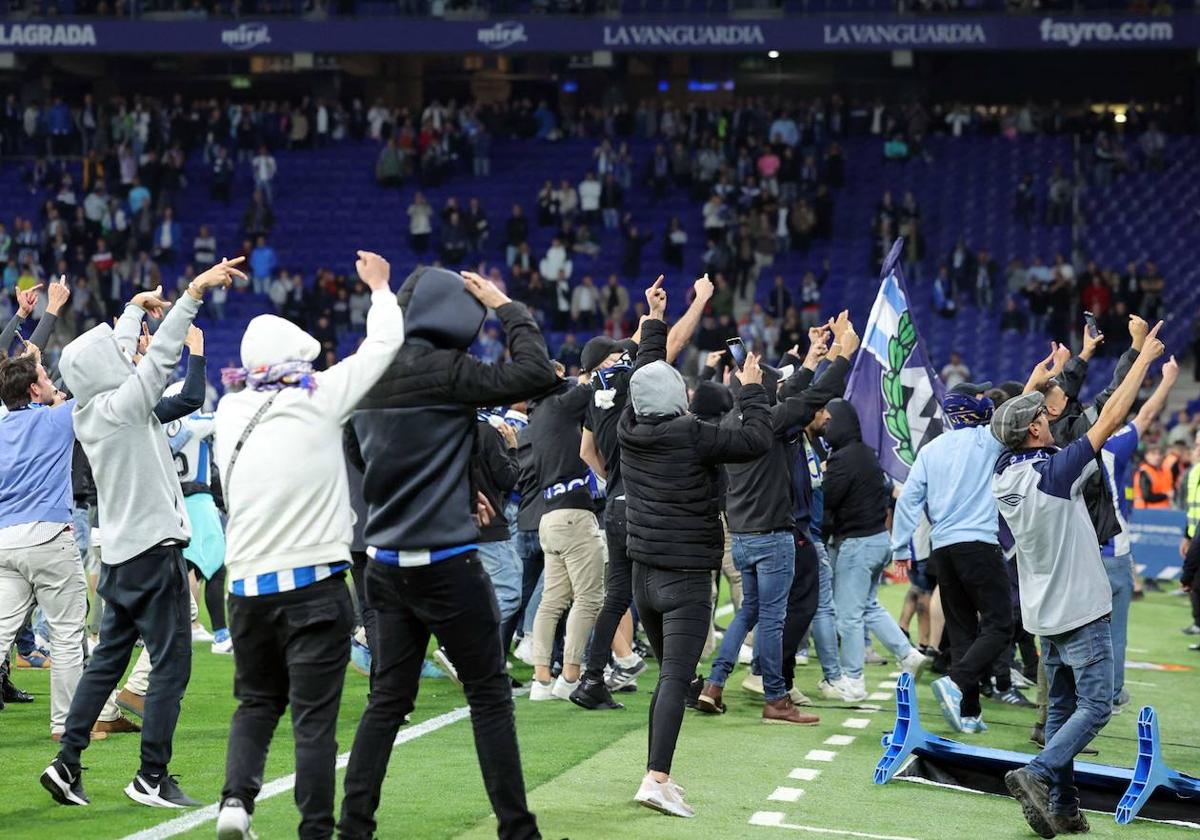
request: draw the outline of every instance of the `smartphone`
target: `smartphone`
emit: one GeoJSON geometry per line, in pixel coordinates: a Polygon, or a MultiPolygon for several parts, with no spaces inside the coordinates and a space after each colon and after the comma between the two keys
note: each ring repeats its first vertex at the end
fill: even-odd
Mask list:
{"type": "Polygon", "coordinates": [[[733,338],[726,341],[727,348],[732,359],[738,371],[742,371],[747,358],[747,351],[741,338],[733,338]]]}
{"type": "Polygon", "coordinates": [[[1094,338],[1099,334],[1098,325],[1096,318],[1092,312],[1088,311],[1084,311],[1083,313],[1090,337],[1094,338]]]}

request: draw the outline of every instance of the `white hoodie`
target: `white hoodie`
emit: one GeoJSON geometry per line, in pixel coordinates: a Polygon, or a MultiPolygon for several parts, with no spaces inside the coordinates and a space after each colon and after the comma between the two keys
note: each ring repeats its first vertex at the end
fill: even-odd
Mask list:
{"type": "MultiPolygon", "coordinates": [[[[404,340],[403,317],[394,294],[386,289],[374,292],[367,320],[367,338],[353,356],[314,376],[318,385],[312,393],[297,386],[274,392],[248,389],[226,395],[217,406],[215,453],[228,513],[226,562],[230,581],[249,579],[261,574],[348,561],[353,523],[342,443],[342,428],[360,401],[389,366],[404,340]],[[273,393],[279,394],[244,443],[231,476],[228,467],[234,449],[253,416],[273,393]]],[[[321,351],[318,341],[289,322],[269,314],[252,319],[241,342],[242,364],[248,368],[290,361],[313,361],[321,351]]]]}

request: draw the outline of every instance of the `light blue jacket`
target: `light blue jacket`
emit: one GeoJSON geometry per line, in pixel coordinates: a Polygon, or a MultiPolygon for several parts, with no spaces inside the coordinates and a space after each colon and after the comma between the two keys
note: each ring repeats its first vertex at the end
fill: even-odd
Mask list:
{"type": "Polygon", "coordinates": [[[998,509],[992,490],[992,479],[996,463],[1004,448],[992,435],[987,425],[946,432],[923,446],[918,453],[895,509],[891,542],[894,559],[910,558],[909,544],[924,510],[932,526],[932,545],[934,549],[965,542],[981,542],[998,544],[998,509]]]}

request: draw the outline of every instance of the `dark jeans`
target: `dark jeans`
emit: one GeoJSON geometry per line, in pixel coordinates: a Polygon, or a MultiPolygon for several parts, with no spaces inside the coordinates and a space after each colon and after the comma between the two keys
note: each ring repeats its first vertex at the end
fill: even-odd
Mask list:
{"type": "Polygon", "coordinates": [[[789,592],[783,635],[782,658],[782,672],[786,688],[790,691],[794,684],[795,658],[801,643],[811,624],[818,606],[820,561],[815,546],[808,540],[796,534],[796,549],[795,572],[789,592]]]}
{"type": "Polygon", "coordinates": [[[634,597],[642,624],[661,667],[658,681],[650,706],[648,770],[669,773],[684,714],[686,694],[695,673],[708,634],[712,605],[712,573],[708,571],[677,571],[660,569],[635,563],[633,570],[634,597]]]}
{"type": "Polygon", "coordinates": [[[950,676],[962,692],[961,716],[977,717],[981,714],[979,681],[992,673],[992,665],[1009,644],[1012,637],[1012,613],[1008,574],[999,545],[979,542],[953,544],[933,551],[951,650],[950,676]]]}
{"type": "Polygon", "coordinates": [[[375,814],[397,730],[414,707],[424,655],[432,632],[455,665],[470,707],[476,750],[486,789],[499,825],[500,840],[539,840],[535,816],[528,810],[515,725],[511,686],[501,651],[499,613],[491,581],[474,551],[427,566],[404,568],[370,562],[366,578],[366,599],[377,620],[369,700],[358,727],[345,780],[345,793],[338,830],[342,840],[373,837],[376,829],[375,814]]]}
{"type": "Polygon", "coordinates": [[[626,551],[626,505],[624,500],[609,500],[605,514],[605,530],[608,552],[605,599],[594,628],[585,674],[588,679],[602,680],[604,669],[609,660],[612,642],[621,621],[633,600],[632,587],[632,567],[626,551]]]}
{"type": "Polygon", "coordinates": [[[351,557],[352,565],[351,572],[354,588],[357,612],[354,620],[364,627],[369,648],[375,635],[375,613],[366,606],[366,577],[369,564],[368,555],[364,552],[351,551],[351,557]]]}
{"type": "Polygon", "coordinates": [[[301,814],[298,838],[331,838],[333,833],[337,743],[336,726],[349,654],[348,638],[353,628],[353,607],[342,573],[302,589],[257,597],[229,596],[229,608],[235,663],[234,695],[240,701],[231,721],[223,797],[238,797],[252,814],[261,787],[268,750],[279,719],[290,703],[295,744],[296,781],[295,802],[301,814]]]}
{"type": "Polygon", "coordinates": [[[85,669],[76,689],[61,742],[60,758],[69,766],[78,767],[81,752],[88,747],[90,729],[125,671],[137,639],[141,638],[153,664],[142,723],[140,772],[144,775],[158,776],[166,772],[171,758],[173,736],[180,712],[181,700],[190,678],[192,655],[189,585],[185,562],[178,546],[157,546],[119,565],[102,565],[97,590],[106,602],[99,643],[85,669]]]}
{"type": "Polygon", "coordinates": [[[508,651],[517,629],[523,626],[525,614],[544,568],[545,562],[538,535],[538,531],[535,529],[530,531],[518,530],[514,538],[514,544],[523,565],[521,603],[519,609],[504,625],[503,632],[504,649],[508,651]]]}
{"type": "Polygon", "coordinates": [[[1069,814],[1079,805],[1078,792],[1073,779],[1073,760],[1105,725],[1111,716],[1113,689],[1113,657],[1109,618],[1104,617],[1071,631],[1042,638],[1042,648],[1048,686],[1048,713],[1045,725],[1046,748],[1028,764],[1028,770],[1050,785],[1050,808],[1055,814],[1069,814]]]}

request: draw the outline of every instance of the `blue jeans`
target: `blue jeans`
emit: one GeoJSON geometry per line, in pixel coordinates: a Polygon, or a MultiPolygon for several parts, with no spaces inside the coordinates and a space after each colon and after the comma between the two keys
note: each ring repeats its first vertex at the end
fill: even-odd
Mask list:
{"type": "Polygon", "coordinates": [[[879,605],[876,596],[880,576],[890,559],[889,537],[886,531],[872,536],[845,539],[831,552],[833,573],[833,594],[841,645],[841,669],[848,678],[857,679],[862,678],[865,656],[864,627],[876,636],[899,659],[912,652],[912,647],[888,612],[879,605]]]}
{"type": "Polygon", "coordinates": [[[87,558],[90,545],[90,530],[91,532],[89,509],[85,507],[72,507],[72,518],[74,530],[74,535],[85,569],[87,568],[87,558]]]}
{"type": "Polygon", "coordinates": [[[735,566],[742,573],[743,601],[728,628],[708,681],[722,687],[737,662],[738,653],[749,630],[756,626],[756,646],[763,678],[766,701],[778,700],[787,695],[782,669],[783,626],[786,616],[788,595],[795,572],[795,541],[790,531],[780,531],[767,534],[750,535],[732,534],[732,547],[735,566]]]}
{"type": "Polygon", "coordinates": [[[1127,639],[1129,610],[1133,595],[1134,584],[1131,554],[1112,557],[1104,555],[1103,559],[1113,594],[1111,621],[1111,631],[1113,662],[1113,697],[1114,701],[1124,688],[1125,678],[1125,656],[1127,639]]]}
{"type": "Polygon", "coordinates": [[[838,650],[838,636],[832,584],[833,573],[828,554],[823,543],[819,541],[813,541],[820,561],[818,605],[811,627],[811,634],[815,649],[820,662],[824,678],[831,682],[840,678],[842,673],[838,650]]]}
{"type": "Polygon", "coordinates": [[[519,530],[513,544],[523,564],[523,600],[525,588],[528,587],[531,594],[526,604],[521,630],[523,636],[531,636],[535,617],[539,606],[544,583],[542,569],[544,563],[537,530],[519,530]]]}
{"type": "Polygon", "coordinates": [[[1073,764],[1075,757],[1105,725],[1111,716],[1113,689],[1113,653],[1109,619],[1101,618],[1067,633],[1042,637],[1042,655],[1048,686],[1048,709],[1045,727],[1046,747],[1029,764],[1027,769],[1050,786],[1050,809],[1057,814],[1066,814],[1078,805],[1078,792],[1073,780],[1073,764]]]}
{"type": "Polygon", "coordinates": [[[521,598],[522,572],[522,564],[510,540],[478,543],[477,554],[492,582],[500,612],[501,622],[505,622],[519,609],[521,598]]]}

